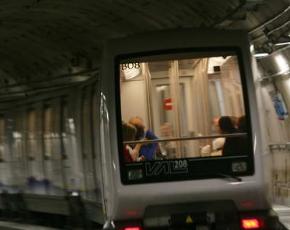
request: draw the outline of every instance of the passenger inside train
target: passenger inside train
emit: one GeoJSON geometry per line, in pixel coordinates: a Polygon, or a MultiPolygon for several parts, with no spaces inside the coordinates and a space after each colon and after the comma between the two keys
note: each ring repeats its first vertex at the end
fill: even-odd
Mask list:
{"type": "MultiPolygon", "coordinates": [[[[145,132],[145,127],[143,123],[143,121],[141,117],[135,116],[137,117],[133,117],[129,120],[129,124],[133,125],[136,129],[137,131],[135,136],[135,140],[154,140],[158,139],[156,135],[150,130],[146,130],[145,132]]],[[[157,155],[158,147],[158,143],[154,143],[142,144],[139,143],[140,146],[139,151],[139,156],[146,160],[153,160],[156,155],[157,155]]]]}
{"type": "MultiPolygon", "coordinates": [[[[223,146],[222,153],[225,156],[230,155],[234,155],[240,152],[240,148],[238,148],[240,142],[239,141],[239,137],[227,137],[223,146]]],[[[226,116],[222,116],[219,120],[219,125],[220,129],[223,134],[229,134],[236,133],[237,131],[233,119],[230,118],[232,117],[226,116]]]]}
{"type": "MultiPolygon", "coordinates": [[[[124,155],[124,159],[126,163],[131,162],[138,161],[142,161],[144,160],[144,156],[140,156],[139,158],[140,153],[140,149],[142,146],[139,142],[137,145],[131,146],[127,144],[124,145],[124,149],[123,151],[124,155]]],[[[136,135],[137,133],[137,129],[131,124],[130,124],[123,122],[122,127],[122,133],[124,141],[130,141],[135,140],[136,135]]]]}
{"type": "Polygon", "coordinates": [[[242,117],[241,122],[243,127],[247,127],[247,111],[244,101],[245,80],[241,76],[238,55],[233,52],[224,52],[219,54],[208,52],[199,52],[192,55],[178,55],[174,58],[168,57],[150,57],[124,60],[119,64],[121,111],[122,120],[126,120],[138,129],[134,144],[141,144],[139,156],[144,156],[144,161],[151,160],[214,157],[224,157],[232,155],[249,154],[249,148],[245,150],[239,150],[236,144],[229,144],[233,142],[246,143],[249,136],[247,129],[238,127],[238,118],[242,117]],[[212,120],[219,118],[219,125],[223,125],[226,120],[230,122],[232,130],[223,130],[224,127],[220,127],[221,132],[214,128],[212,120]],[[145,131],[146,126],[150,131],[145,131]]]}
{"type": "MultiPolygon", "coordinates": [[[[217,137],[212,140],[212,145],[210,149],[211,151],[211,155],[214,156],[218,156],[222,155],[222,152],[225,141],[225,138],[223,137],[217,137]]],[[[212,121],[212,128],[211,132],[215,134],[220,134],[221,132],[219,125],[219,123],[220,117],[214,117],[212,121]]]]}

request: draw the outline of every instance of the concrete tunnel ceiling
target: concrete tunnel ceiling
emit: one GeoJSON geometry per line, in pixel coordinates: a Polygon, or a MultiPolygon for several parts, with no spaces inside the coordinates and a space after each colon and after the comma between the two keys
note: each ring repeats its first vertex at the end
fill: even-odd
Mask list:
{"type": "Polygon", "coordinates": [[[206,0],[117,0],[1,0],[0,5],[0,98],[8,92],[13,93],[16,87],[23,86],[17,89],[21,91],[35,89],[43,86],[44,81],[46,86],[55,79],[70,75],[75,72],[88,71],[96,67],[102,44],[104,39],[144,32],[177,28],[209,27],[209,28],[244,29],[250,32],[250,37],[258,48],[265,48],[271,39],[276,39],[289,34],[290,8],[289,0],[206,0]],[[272,30],[280,26],[279,30],[272,30]]]}

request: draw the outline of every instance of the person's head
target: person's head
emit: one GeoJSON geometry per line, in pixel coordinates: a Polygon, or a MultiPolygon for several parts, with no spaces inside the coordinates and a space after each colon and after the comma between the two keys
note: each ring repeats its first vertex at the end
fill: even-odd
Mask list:
{"type": "Polygon", "coordinates": [[[246,132],[247,131],[246,118],[245,116],[241,116],[238,120],[238,128],[240,132],[246,132]]]}
{"type": "Polygon", "coordinates": [[[224,116],[220,117],[218,124],[219,123],[220,130],[224,133],[231,133],[236,131],[234,130],[236,130],[232,120],[231,117],[227,116],[224,116]]]}
{"type": "Polygon", "coordinates": [[[138,141],[138,139],[142,139],[144,136],[145,132],[145,128],[142,118],[135,116],[137,117],[134,117],[129,120],[129,124],[134,125],[137,130],[137,132],[135,137],[138,141]]]}
{"type": "Polygon", "coordinates": [[[133,125],[123,122],[122,125],[122,129],[123,141],[131,141],[135,140],[135,138],[137,131],[135,127],[133,125]]]}

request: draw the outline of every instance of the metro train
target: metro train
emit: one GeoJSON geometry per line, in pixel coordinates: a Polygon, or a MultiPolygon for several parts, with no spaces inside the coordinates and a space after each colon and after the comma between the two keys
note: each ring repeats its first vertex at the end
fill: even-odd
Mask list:
{"type": "MultiPolygon", "coordinates": [[[[0,122],[0,182],[2,194],[21,194],[27,210],[37,212],[69,215],[70,209],[67,197],[78,197],[83,201],[86,218],[102,224],[104,229],[138,230],[156,228],[185,229],[275,229],[277,218],[273,213],[265,185],[262,162],[263,152],[256,97],[251,67],[250,45],[245,31],[202,30],[173,30],[139,35],[107,41],[104,45],[103,55],[99,70],[91,74],[89,80],[48,92],[39,93],[14,102],[2,103],[0,122]],[[222,117],[230,121],[231,130],[224,130],[221,123],[222,117]],[[130,139],[125,131],[125,125],[132,133],[130,139]],[[125,157],[125,153],[130,155],[130,161],[125,157]]],[[[1,208],[5,209],[5,203],[2,198],[1,208]]]]}

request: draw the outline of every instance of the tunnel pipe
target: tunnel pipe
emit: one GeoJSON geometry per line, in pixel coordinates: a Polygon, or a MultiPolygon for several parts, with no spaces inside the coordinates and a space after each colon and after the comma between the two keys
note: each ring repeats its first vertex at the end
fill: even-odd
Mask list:
{"type": "Polygon", "coordinates": [[[54,77],[49,79],[37,81],[29,81],[25,83],[27,84],[13,84],[2,87],[0,87],[0,91],[2,90],[6,90],[10,88],[10,89],[16,87],[27,87],[29,83],[30,84],[40,84],[38,85],[49,83],[55,81],[61,80],[64,79],[68,79],[74,77],[79,77],[79,75],[89,74],[93,73],[97,73],[99,70],[99,68],[95,68],[93,69],[92,69],[81,71],[74,73],[64,74],[57,77],[54,77]]]}
{"type": "Polygon", "coordinates": [[[230,18],[234,15],[246,5],[247,1],[245,0],[243,1],[234,9],[224,17],[222,18],[217,22],[216,22],[209,26],[210,27],[215,27],[222,23],[230,18]]]}
{"type": "Polygon", "coordinates": [[[290,7],[289,5],[288,7],[281,12],[277,14],[277,15],[263,23],[250,31],[249,32],[250,35],[261,29],[262,29],[266,26],[282,16],[289,11],[290,7]]]}
{"type": "Polygon", "coordinates": [[[279,26],[274,29],[271,30],[265,34],[259,36],[253,39],[251,39],[251,42],[254,42],[259,40],[263,38],[264,37],[266,37],[271,34],[274,33],[274,32],[279,30],[285,27],[286,25],[287,27],[289,23],[290,25],[290,21],[286,21],[286,22],[279,26]]]}

